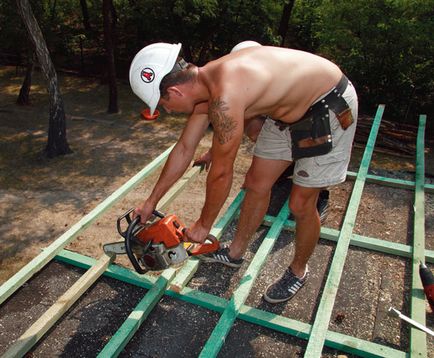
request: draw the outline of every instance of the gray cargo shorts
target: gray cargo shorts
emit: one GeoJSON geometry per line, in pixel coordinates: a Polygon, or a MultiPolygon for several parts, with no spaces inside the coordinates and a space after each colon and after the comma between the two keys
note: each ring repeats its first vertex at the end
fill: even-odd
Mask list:
{"type": "MultiPolygon", "coordinates": [[[[358,112],[358,101],[356,91],[350,81],[342,96],[350,107],[354,122],[345,131],[341,126],[334,112],[329,110],[329,114],[333,147],[331,151],[327,154],[314,157],[298,159],[295,163],[293,178],[293,182],[300,186],[316,188],[320,188],[338,184],[344,182],[346,178],[347,170],[351,155],[352,145],[356,128],[358,112]]],[[[264,159],[293,161],[292,153],[291,149],[292,145],[290,133],[290,129],[280,130],[272,118],[267,118],[258,137],[254,150],[254,155],[264,159]]],[[[315,103],[324,97],[329,93],[324,93],[315,103]]]]}

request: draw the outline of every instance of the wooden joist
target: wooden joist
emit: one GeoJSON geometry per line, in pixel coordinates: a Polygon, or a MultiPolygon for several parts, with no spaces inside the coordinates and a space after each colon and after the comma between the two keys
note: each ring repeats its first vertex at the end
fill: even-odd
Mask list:
{"type": "Polygon", "coordinates": [[[76,283],[72,286],[33,324],[31,326],[8,350],[1,358],[12,358],[21,357],[25,355],[29,349],[31,349],[39,340],[57,321],[105,271],[113,258],[104,254],[85,274],[80,277],[76,283]]]}

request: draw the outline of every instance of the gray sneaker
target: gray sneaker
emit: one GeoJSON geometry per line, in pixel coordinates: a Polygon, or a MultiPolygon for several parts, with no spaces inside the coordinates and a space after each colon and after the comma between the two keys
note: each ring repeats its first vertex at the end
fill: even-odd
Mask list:
{"type": "Polygon", "coordinates": [[[306,265],[306,271],[303,277],[299,278],[292,272],[291,268],[288,268],[281,277],[267,288],[263,296],[264,300],[270,303],[278,303],[286,301],[292,298],[299,290],[304,285],[307,280],[308,274],[308,268],[306,265]]]}
{"type": "Polygon", "coordinates": [[[244,260],[242,259],[232,259],[229,255],[229,249],[228,247],[224,247],[212,253],[200,255],[199,257],[202,261],[210,263],[220,263],[230,267],[237,268],[241,266],[244,260]]]}

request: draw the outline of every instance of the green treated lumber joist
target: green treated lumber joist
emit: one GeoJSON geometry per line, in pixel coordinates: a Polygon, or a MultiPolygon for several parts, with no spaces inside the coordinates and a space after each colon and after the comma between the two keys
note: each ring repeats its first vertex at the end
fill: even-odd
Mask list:
{"type": "MultiPolygon", "coordinates": [[[[405,189],[414,190],[415,186],[415,182],[406,180],[391,178],[383,177],[375,175],[368,174],[366,178],[368,183],[373,183],[396,188],[400,188],[405,189]]],[[[425,189],[426,193],[434,193],[434,184],[425,183],[425,189]]],[[[347,174],[347,179],[354,180],[358,174],[354,172],[348,171],[347,174]]]]}
{"type": "Polygon", "coordinates": [[[144,297],[134,309],[126,320],[98,355],[99,358],[116,357],[119,355],[136,332],[163,295],[169,283],[175,275],[176,269],[166,269],[159,277],[155,283],[146,294],[144,297]]]}
{"type": "MultiPolygon", "coordinates": [[[[237,213],[241,205],[244,198],[245,192],[243,189],[237,195],[224,214],[213,227],[210,233],[212,235],[219,239],[226,228],[231,222],[237,213]]],[[[188,262],[178,271],[176,276],[174,280],[170,283],[170,289],[177,291],[179,291],[189,282],[191,278],[198,268],[199,262],[198,258],[190,258],[188,262]]]]}
{"type": "MultiPolygon", "coordinates": [[[[404,244],[391,242],[384,240],[360,235],[356,234],[352,234],[350,245],[379,252],[403,257],[408,258],[412,258],[412,247],[404,244]]],[[[320,236],[323,239],[337,242],[341,231],[335,229],[322,227],[321,229],[320,236]]],[[[430,263],[434,263],[434,251],[425,249],[425,262],[430,263]]],[[[295,231],[295,222],[288,219],[285,223],[284,230],[295,231]]],[[[268,215],[266,215],[262,224],[266,226],[271,226],[275,219],[275,217],[268,215]]]]}
{"type": "Polygon", "coordinates": [[[325,284],[320,303],[316,313],[309,340],[305,353],[305,357],[313,358],[320,357],[324,343],[340,281],[342,274],[355,221],[363,190],[364,185],[380,124],[382,116],[384,112],[384,105],[379,105],[370,133],[362,160],[345,216],[345,217],[330,267],[330,270],[325,284]]]}
{"type": "MultiPolygon", "coordinates": [[[[347,353],[365,357],[391,357],[395,358],[402,357],[407,357],[406,353],[387,346],[378,344],[339,333],[331,331],[326,331],[325,345],[330,348],[336,349],[347,353]]],[[[247,306],[243,306],[240,310],[239,318],[251,323],[255,324],[305,340],[309,340],[309,334],[311,329],[311,325],[306,323],[294,320],[283,316],[279,316],[269,312],[253,308],[247,306]]]]}
{"type": "MultiPolygon", "coordinates": [[[[419,118],[419,124],[416,149],[416,167],[415,188],[414,211],[414,232],[412,264],[411,306],[411,318],[424,326],[426,319],[425,296],[421,280],[419,274],[419,266],[420,262],[424,262],[425,242],[425,214],[424,207],[425,203],[424,194],[425,170],[424,157],[424,137],[426,121],[426,116],[422,114],[419,118]]],[[[410,337],[411,357],[427,357],[427,352],[426,333],[419,330],[411,326],[410,337]]]]}
{"type": "MultiPolygon", "coordinates": [[[[89,270],[66,294],[62,296],[62,304],[57,303],[32,326],[18,341],[10,350],[11,354],[10,356],[15,356],[20,352],[25,352],[42,337],[45,333],[69,307],[68,305],[67,297],[72,296],[71,292],[75,292],[72,298],[74,298],[74,303],[85,290],[83,287],[88,287],[88,282],[94,282],[99,276],[95,276],[96,270],[89,270]],[[89,277],[90,273],[94,276],[89,277]]],[[[197,175],[200,171],[200,167],[193,167],[172,187],[160,201],[158,208],[160,210],[164,210],[182,190],[189,181],[197,175]]],[[[175,270],[174,272],[171,268],[163,277],[171,274],[173,277],[175,270]]],[[[50,247],[41,252],[40,256],[44,256],[45,253],[50,251],[50,247]]],[[[166,287],[163,288],[161,295],[162,295],[166,287]]],[[[98,270],[100,275],[102,270],[98,270]]],[[[159,161],[160,165],[163,161],[159,161]]]]}
{"type": "MultiPolygon", "coordinates": [[[[174,285],[175,290],[181,290],[183,286],[191,277],[197,269],[198,259],[191,259],[177,272],[174,268],[169,268],[163,271],[156,282],[130,315],[127,319],[100,353],[98,357],[116,357],[122,351],[162,296],[167,287],[176,275],[179,281],[178,285],[174,285]]],[[[216,237],[220,237],[225,227],[230,223],[240,206],[245,192],[240,192],[228,209],[213,228],[212,232],[216,237]]],[[[175,186],[178,187],[173,193],[169,192],[160,200],[158,209],[161,210],[169,203],[180,189],[180,187],[185,185],[188,180],[182,180],[175,186]]],[[[190,171],[198,171],[199,167],[193,167],[190,171]]],[[[192,174],[187,176],[191,178],[192,174]]]]}
{"type": "MultiPolygon", "coordinates": [[[[103,275],[111,278],[118,279],[124,282],[135,285],[139,287],[150,289],[156,282],[159,276],[143,275],[139,274],[131,270],[115,264],[111,264],[104,273],[103,275]]],[[[95,264],[96,259],[71,251],[63,249],[56,255],[54,259],[58,261],[78,267],[86,270],[95,264]]]]}
{"type": "Polygon", "coordinates": [[[194,166],[185,173],[168,191],[160,200],[157,205],[156,209],[158,210],[165,211],[168,206],[182,191],[201,171],[201,168],[198,166],[194,166]]]}
{"type": "Polygon", "coordinates": [[[104,254],[87,272],[83,275],[33,324],[17,340],[7,351],[1,358],[8,358],[23,357],[39,340],[76,301],[104,272],[106,270],[113,258],[104,254]]]}
{"type": "Polygon", "coordinates": [[[273,247],[283,227],[283,225],[289,214],[288,202],[285,202],[278,215],[276,220],[271,227],[242,278],[238,287],[233,294],[219,321],[201,352],[200,357],[216,357],[220,350],[233,324],[239,313],[239,310],[246,300],[260,271],[273,247]]]}
{"type": "Polygon", "coordinates": [[[20,287],[31,277],[42,268],[61,250],[74,239],[84,230],[89,226],[101,215],[123,197],[147,176],[160,166],[173,148],[173,145],[165,151],[113,193],[58,238],[51,244],[40,254],[32,260],[18,272],[0,287],[0,304],[2,303],[20,287]]]}
{"type": "MultiPolygon", "coordinates": [[[[242,304],[238,318],[254,324],[256,324],[306,340],[309,338],[309,334],[311,329],[311,325],[248,306],[242,304]]],[[[328,347],[337,349],[344,352],[365,357],[394,357],[401,358],[408,357],[406,353],[387,346],[360,339],[331,331],[327,331],[325,343],[328,347]]],[[[165,294],[173,298],[182,300],[202,307],[220,313],[224,312],[229,302],[223,298],[186,287],[180,293],[172,290],[166,290],[165,294]]],[[[156,281],[156,277],[150,280],[126,268],[113,264],[108,267],[104,275],[116,279],[129,284],[148,289],[152,288],[156,281]]],[[[63,250],[56,256],[56,260],[85,269],[95,264],[95,259],[80,254],[65,250],[63,250]]]]}
{"type": "MultiPolygon", "coordinates": [[[[170,268],[163,271],[155,283],[136,307],[116,333],[113,336],[98,356],[101,357],[116,357],[124,348],[139,328],[148,315],[158,302],[166,289],[168,284],[175,276],[177,270],[170,268]]],[[[164,211],[167,207],[194,177],[201,171],[200,167],[193,167],[163,196],[157,205],[157,210],[164,211]]]]}

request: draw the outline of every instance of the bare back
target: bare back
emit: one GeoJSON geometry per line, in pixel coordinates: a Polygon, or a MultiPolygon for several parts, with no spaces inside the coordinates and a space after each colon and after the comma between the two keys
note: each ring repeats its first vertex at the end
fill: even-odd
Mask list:
{"type": "Polygon", "coordinates": [[[305,52],[296,50],[262,46],[243,50],[230,54],[208,64],[202,68],[202,77],[209,90],[212,97],[227,93],[231,96],[236,98],[236,105],[241,106],[244,111],[244,118],[251,118],[262,114],[266,114],[291,124],[301,118],[314,101],[337,84],[342,75],[340,69],[333,63],[321,57],[305,52]]]}

